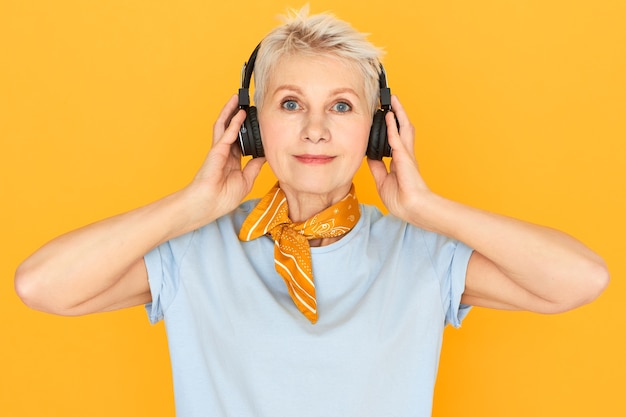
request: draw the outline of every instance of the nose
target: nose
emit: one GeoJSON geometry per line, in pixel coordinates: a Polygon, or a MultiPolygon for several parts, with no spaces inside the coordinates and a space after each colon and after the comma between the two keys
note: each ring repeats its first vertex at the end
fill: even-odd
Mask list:
{"type": "Polygon", "coordinates": [[[330,132],[326,118],[321,114],[310,114],[305,120],[303,128],[302,136],[303,140],[309,141],[313,143],[317,143],[321,141],[326,141],[330,140],[330,132]]]}

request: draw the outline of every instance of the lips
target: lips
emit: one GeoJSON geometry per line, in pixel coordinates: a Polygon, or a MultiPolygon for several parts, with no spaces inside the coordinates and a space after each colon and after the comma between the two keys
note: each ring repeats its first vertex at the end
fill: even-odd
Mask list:
{"type": "Polygon", "coordinates": [[[333,156],[323,155],[302,154],[300,155],[295,155],[295,158],[300,162],[305,164],[316,165],[320,165],[332,162],[334,158],[333,156]]]}

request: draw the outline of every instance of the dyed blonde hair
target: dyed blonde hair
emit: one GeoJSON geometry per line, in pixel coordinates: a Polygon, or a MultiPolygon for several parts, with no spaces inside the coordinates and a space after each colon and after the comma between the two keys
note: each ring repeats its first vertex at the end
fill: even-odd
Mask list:
{"type": "Polygon", "coordinates": [[[309,15],[309,8],[307,4],[298,11],[290,10],[287,15],[282,17],[284,24],[271,31],[261,42],[254,68],[254,76],[255,88],[254,99],[256,107],[261,107],[269,79],[276,65],[282,57],[293,55],[328,56],[335,57],[356,68],[358,72],[362,74],[365,85],[366,100],[370,103],[370,108],[372,115],[377,107],[379,92],[379,83],[380,59],[383,54],[382,49],[376,47],[366,39],[367,35],[357,31],[349,24],[328,13],[309,15]]]}

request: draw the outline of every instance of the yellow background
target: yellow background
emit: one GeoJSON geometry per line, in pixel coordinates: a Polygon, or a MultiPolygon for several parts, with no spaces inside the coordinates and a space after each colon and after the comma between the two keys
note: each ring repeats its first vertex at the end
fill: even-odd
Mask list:
{"type": "MultiPolygon", "coordinates": [[[[387,50],[385,62],[392,91],[400,96],[417,130],[416,150],[424,176],[435,191],[465,203],[562,229],[585,241],[607,260],[613,279],[607,291],[593,304],[562,315],[548,316],[474,309],[461,330],[447,329],[434,406],[434,416],[626,416],[626,348],[623,319],[626,265],[622,241],[625,233],[626,45],[626,1],[539,0],[349,1],[311,0],[312,12],[332,10],[387,50]]],[[[222,105],[238,88],[240,67],[258,41],[278,22],[274,16],[303,3],[284,0],[266,1],[61,0],[57,1],[1,0],[0,7],[0,178],[2,244],[0,250],[0,416],[174,416],[172,388],[164,325],[150,326],[142,308],[78,318],[55,317],[26,309],[13,292],[13,273],[20,261],[46,241],[63,232],[146,203],[186,185],[210,148],[212,124],[222,105]]],[[[362,201],[380,205],[367,168],[358,173],[357,184],[362,201]]],[[[265,168],[252,194],[258,197],[274,180],[265,168]]]]}

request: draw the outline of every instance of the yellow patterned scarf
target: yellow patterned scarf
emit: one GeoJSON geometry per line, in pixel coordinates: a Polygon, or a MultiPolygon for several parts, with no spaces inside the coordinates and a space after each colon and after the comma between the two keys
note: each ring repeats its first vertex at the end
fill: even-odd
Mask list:
{"type": "Polygon", "coordinates": [[[275,242],[274,259],[276,271],[281,275],[294,302],[300,311],[314,324],[318,320],[317,304],[315,294],[315,287],[312,272],[310,246],[308,241],[313,239],[337,237],[347,233],[354,227],[360,217],[360,209],[353,184],[348,195],[339,202],[315,215],[306,221],[294,223],[289,219],[287,202],[285,194],[276,184],[265,197],[261,199],[245,220],[240,231],[239,239],[243,241],[249,241],[264,235],[269,235],[275,242]]]}

